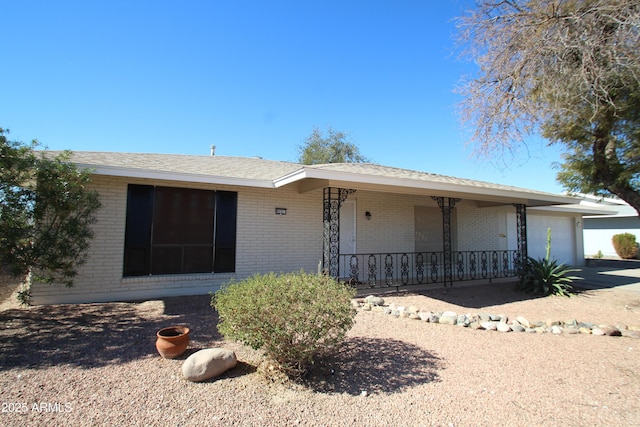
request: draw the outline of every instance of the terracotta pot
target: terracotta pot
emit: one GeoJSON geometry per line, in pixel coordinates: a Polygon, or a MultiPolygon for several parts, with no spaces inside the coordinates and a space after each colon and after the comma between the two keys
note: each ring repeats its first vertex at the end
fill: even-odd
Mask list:
{"type": "Polygon", "coordinates": [[[185,326],[170,326],[162,329],[157,332],[156,349],[162,357],[171,359],[179,357],[184,353],[188,346],[190,338],[189,337],[189,328],[185,326]]]}

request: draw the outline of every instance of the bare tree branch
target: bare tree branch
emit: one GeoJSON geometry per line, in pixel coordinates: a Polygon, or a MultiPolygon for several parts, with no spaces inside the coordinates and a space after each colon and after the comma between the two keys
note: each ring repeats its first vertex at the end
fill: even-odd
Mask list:
{"type": "Polygon", "coordinates": [[[640,145],[637,127],[640,121],[640,57],[640,2],[629,0],[477,0],[475,9],[458,19],[459,36],[458,41],[464,57],[473,59],[478,66],[478,74],[461,85],[459,92],[466,98],[459,108],[462,121],[473,129],[471,140],[477,155],[487,158],[512,155],[533,134],[540,134],[554,143],[564,143],[566,148],[590,152],[591,169],[587,171],[588,164],[584,153],[578,153],[585,177],[581,180],[570,180],[572,189],[608,191],[623,197],[630,197],[629,191],[639,191],[640,167],[637,161],[629,162],[634,156],[620,155],[640,145]],[[622,185],[619,178],[612,179],[604,171],[621,170],[632,172],[623,174],[627,182],[622,185]],[[614,147],[605,153],[599,152],[599,147],[614,147]]]}

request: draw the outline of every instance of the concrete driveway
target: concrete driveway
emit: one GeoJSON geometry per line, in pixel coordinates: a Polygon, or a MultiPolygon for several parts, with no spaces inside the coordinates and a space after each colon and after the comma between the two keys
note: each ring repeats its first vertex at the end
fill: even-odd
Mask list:
{"type": "Polygon", "coordinates": [[[616,288],[640,292],[640,268],[632,268],[608,267],[599,266],[597,267],[578,267],[578,271],[571,274],[582,279],[574,281],[574,286],[586,289],[599,289],[616,288]]]}

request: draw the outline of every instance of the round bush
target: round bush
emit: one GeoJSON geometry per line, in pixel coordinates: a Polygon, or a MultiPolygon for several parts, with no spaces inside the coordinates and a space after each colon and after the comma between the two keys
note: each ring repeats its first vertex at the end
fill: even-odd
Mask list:
{"type": "Polygon", "coordinates": [[[617,234],[612,237],[612,243],[616,252],[620,258],[625,259],[633,259],[637,257],[638,247],[635,235],[628,233],[624,233],[620,234],[617,234]]]}
{"type": "Polygon", "coordinates": [[[264,350],[267,357],[277,363],[280,370],[292,377],[301,376],[317,356],[325,355],[336,350],[353,324],[356,311],[352,308],[351,300],[355,295],[355,290],[326,276],[301,272],[296,273],[256,275],[239,282],[233,282],[225,286],[212,297],[211,305],[217,310],[219,317],[218,330],[227,339],[234,339],[254,348],[264,350]]]}

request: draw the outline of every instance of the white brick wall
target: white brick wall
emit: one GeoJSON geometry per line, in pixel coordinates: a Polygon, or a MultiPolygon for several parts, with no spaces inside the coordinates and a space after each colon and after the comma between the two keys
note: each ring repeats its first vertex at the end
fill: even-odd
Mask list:
{"type": "MultiPolygon", "coordinates": [[[[73,288],[35,284],[32,289],[32,300],[34,304],[89,302],[146,299],[168,296],[203,294],[214,291],[233,278],[242,279],[256,273],[300,271],[315,271],[322,256],[323,234],[322,214],[323,204],[322,188],[299,194],[295,185],[290,188],[270,189],[168,182],[95,176],[92,184],[101,194],[102,207],[98,213],[98,220],[87,263],[81,267],[73,288]],[[122,278],[127,189],[129,183],[237,191],[238,197],[236,273],[157,276],[122,278]],[[286,215],[275,215],[275,207],[287,208],[286,215]]],[[[413,252],[415,248],[415,206],[437,207],[437,203],[428,196],[422,196],[375,192],[360,190],[348,197],[356,202],[357,252],[362,253],[393,252],[413,252]],[[366,220],[365,211],[371,212],[372,220],[366,220]]],[[[455,206],[453,221],[457,228],[453,232],[455,250],[506,249],[508,238],[517,232],[507,228],[507,214],[516,212],[514,207],[478,207],[475,202],[461,201],[455,206]]],[[[432,219],[441,224],[441,216],[437,215],[432,219]]]]}
{"type": "Polygon", "coordinates": [[[238,277],[242,278],[257,273],[278,272],[289,272],[303,269],[307,271],[316,271],[318,262],[322,255],[322,189],[302,194],[290,189],[264,190],[258,189],[241,189],[238,194],[238,213],[236,271],[238,277]],[[275,207],[287,208],[287,215],[275,215],[275,207]]]}
{"type": "Polygon", "coordinates": [[[517,230],[511,230],[506,227],[506,213],[509,212],[515,213],[515,207],[510,206],[492,207],[478,207],[475,203],[468,201],[462,201],[456,206],[457,222],[457,230],[456,234],[457,240],[457,250],[462,251],[484,250],[488,249],[507,250],[507,236],[511,234],[515,235],[517,230]]]}
{"type": "Polygon", "coordinates": [[[94,227],[95,234],[86,264],[81,267],[72,287],[33,284],[31,301],[35,304],[91,302],[142,299],[169,296],[204,294],[214,291],[234,277],[241,279],[255,273],[286,272],[299,270],[316,271],[322,252],[322,189],[299,195],[294,189],[281,189],[277,190],[226,186],[209,186],[192,183],[179,183],[179,187],[226,190],[238,192],[236,273],[183,275],[123,278],[124,236],[126,217],[127,184],[131,183],[176,186],[173,182],[151,182],[146,180],[99,176],[94,176],[93,185],[100,193],[102,207],[98,213],[98,220],[94,227]],[[275,207],[287,207],[287,214],[283,216],[275,215],[275,207]]]}
{"type": "MultiPolygon", "coordinates": [[[[348,200],[356,200],[357,248],[358,252],[365,253],[390,252],[413,252],[415,248],[415,231],[414,206],[418,205],[427,206],[437,206],[436,202],[429,197],[365,191],[359,191],[350,196],[348,200]],[[367,220],[365,214],[368,210],[372,215],[371,220],[367,220]]],[[[436,219],[441,222],[441,217],[436,219]]]]}
{"type": "MultiPolygon", "coordinates": [[[[441,226],[442,217],[436,201],[430,197],[389,193],[359,191],[349,197],[349,200],[356,200],[357,220],[358,252],[411,252],[415,250],[415,229],[414,206],[421,206],[438,208],[433,220],[441,226]],[[365,216],[366,211],[372,212],[372,218],[369,222],[365,216]]],[[[452,242],[454,250],[462,251],[492,249],[507,249],[507,236],[516,233],[515,229],[507,230],[506,217],[507,212],[515,213],[515,208],[511,206],[487,207],[478,207],[475,202],[463,200],[456,204],[452,217],[452,242]]]]}

